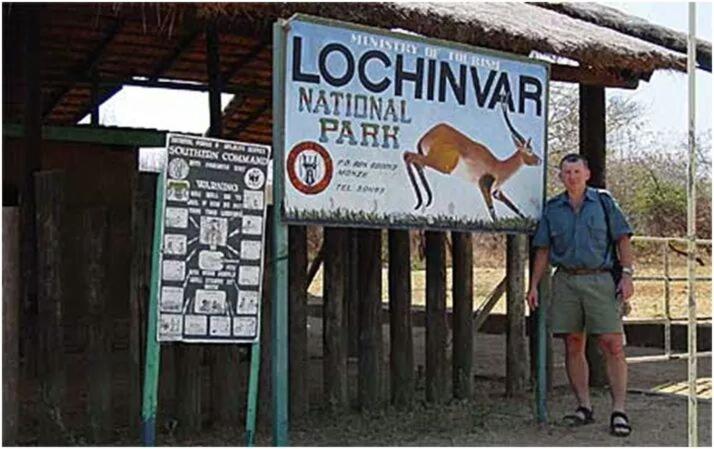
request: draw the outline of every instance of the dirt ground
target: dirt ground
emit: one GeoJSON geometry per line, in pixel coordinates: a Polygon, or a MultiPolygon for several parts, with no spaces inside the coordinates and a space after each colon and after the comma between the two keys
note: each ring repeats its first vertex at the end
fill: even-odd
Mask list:
{"type": "MultiPolygon", "coordinates": [[[[291,435],[293,445],[361,446],[381,445],[438,446],[446,445],[551,446],[687,446],[687,401],[685,395],[629,393],[628,407],[633,427],[633,434],[627,440],[610,436],[608,430],[610,399],[606,388],[593,391],[593,401],[597,423],[582,428],[570,428],[561,424],[561,417],[575,408],[564,371],[562,346],[558,340],[554,347],[554,389],[548,400],[549,423],[544,427],[534,422],[534,404],[532,392],[522,398],[504,398],[505,352],[505,336],[477,333],[474,354],[476,379],[473,399],[469,401],[452,401],[439,407],[423,403],[423,377],[417,383],[419,401],[412,411],[389,410],[377,416],[369,416],[354,412],[338,415],[321,413],[294,429],[291,435]]],[[[630,364],[630,387],[635,390],[655,391],[673,383],[687,382],[687,361],[676,361],[630,364]]],[[[699,445],[711,446],[711,358],[701,358],[698,365],[699,378],[703,380],[699,404],[699,445]]],[[[310,327],[312,368],[321,381],[321,321],[311,318],[310,327]]],[[[424,364],[424,328],[414,328],[415,360],[418,374],[424,364]]],[[[627,356],[658,354],[657,349],[628,347],[627,356]]],[[[388,326],[383,327],[385,369],[387,373],[388,326]]],[[[356,376],[356,360],[350,359],[350,372],[356,376]]],[[[312,397],[319,397],[320,391],[319,387],[311,392],[312,397]]]]}
{"type": "MultiPolygon", "coordinates": [[[[592,396],[597,422],[586,427],[570,428],[561,424],[561,416],[573,411],[574,405],[564,373],[562,347],[559,341],[554,346],[554,388],[548,399],[548,424],[540,427],[534,420],[534,396],[530,391],[522,398],[504,398],[505,353],[506,343],[504,335],[476,334],[474,348],[475,373],[474,394],[470,400],[451,400],[438,406],[424,402],[424,366],[425,330],[421,327],[414,327],[415,364],[417,373],[416,400],[411,410],[399,410],[389,407],[374,415],[361,413],[354,408],[335,413],[320,409],[319,401],[322,395],[322,334],[320,318],[309,318],[310,369],[312,412],[307,419],[291,423],[290,444],[298,446],[619,446],[687,446],[687,407],[686,390],[687,366],[685,360],[630,364],[630,386],[634,391],[628,394],[628,409],[634,430],[628,439],[615,438],[608,434],[609,396],[607,389],[595,389],[592,396]],[[678,390],[684,394],[654,394],[650,392],[678,390]]],[[[239,422],[234,428],[205,431],[187,438],[179,438],[160,412],[157,424],[157,444],[171,446],[235,446],[244,444],[243,421],[239,422]]],[[[699,362],[700,393],[699,410],[699,444],[711,447],[711,358],[701,358],[699,362]]],[[[388,399],[388,363],[389,331],[386,324],[383,328],[383,397],[388,399]]],[[[357,395],[357,359],[349,358],[350,396],[354,407],[357,395]]],[[[127,436],[127,429],[116,427],[111,444],[136,446],[138,441],[127,436]]],[[[263,422],[256,437],[256,444],[263,446],[272,444],[270,425],[263,422]]],[[[658,349],[627,347],[628,356],[658,354],[658,349]]],[[[38,445],[36,435],[24,434],[20,445],[38,445]]],[[[85,441],[80,439],[62,444],[85,445],[85,441]]],[[[76,417],[66,416],[74,421],[81,419],[79,410],[75,410],[76,417]]]]}

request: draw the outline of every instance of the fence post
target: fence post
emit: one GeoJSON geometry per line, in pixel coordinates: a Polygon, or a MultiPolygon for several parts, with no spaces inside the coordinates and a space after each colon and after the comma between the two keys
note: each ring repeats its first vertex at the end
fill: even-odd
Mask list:
{"type": "Polygon", "coordinates": [[[344,326],[345,269],[344,250],[346,246],[346,229],[331,228],[325,227],[324,231],[323,244],[325,249],[323,277],[323,377],[325,400],[327,407],[337,409],[346,407],[348,403],[347,348],[347,338],[344,326]]]}
{"type": "Polygon", "coordinates": [[[290,407],[291,423],[297,418],[305,416],[309,410],[309,368],[307,322],[307,235],[305,226],[290,226],[288,230],[289,248],[289,311],[290,343],[289,347],[290,395],[289,407],[290,407]]]}
{"type": "Polygon", "coordinates": [[[426,398],[428,402],[440,403],[447,400],[446,357],[447,328],[446,323],[446,277],[445,254],[445,236],[444,232],[427,231],[425,235],[426,241],[426,348],[426,398]]]}
{"type": "Polygon", "coordinates": [[[524,279],[525,271],[526,239],[524,235],[507,235],[507,289],[506,293],[507,299],[507,312],[506,391],[506,396],[515,396],[524,394],[526,390],[528,368],[527,367],[525,325],[525,298],[524,279]]]}
{"type": "Polygon", "coordinates": [[[381,400],[380,395],[382,358],[381,353],[382,346],[381,331],[381,286],[382,282],[381,233],[379,229],[359,230],[359,288],[360,292],[359,325],[358,393],[360,408],[368,410],[375,410],[380,406],[381,400]]]}
{"type": "Polygon", "coordinates": [[[19,314],[21,281],[20,272],[20,241],[19,237],[20,223],[20,217],[19,208],[3,207],[2,236],[2,310],[3,342],[2,347],[3,355],[2,374],[3,380],[2,411],[3,417],[2,426],[3,446],[13,446],[17,444],[19,420],[19,314]]]}
{"type": "Polygon", "coordinates": [[[454,397],[458,399],[466,399],[471,397],[473,388],[473,310],[473,243],[472,234],[465,232],[451,232],[452,242],[453,310],[452,317],[453,327],[452,372],[454,397]]]}
{"type": "Polygon", "coordinates": [[[390,322],[390,356],[391,402],[398,407],[408,406],[413,400],[414,394],[414,361],[411,318],[411,277],[410,254],[410,240],[409,231],[397,230],[389,230],[389,300],[390,322]]]}

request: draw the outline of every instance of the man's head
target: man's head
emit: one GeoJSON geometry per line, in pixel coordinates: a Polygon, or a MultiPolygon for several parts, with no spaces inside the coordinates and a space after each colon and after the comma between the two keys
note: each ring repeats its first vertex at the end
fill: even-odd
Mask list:
{"type": "Polygon", "coordinates": [[[559,166],[560,170],[560,178],[568,192],[579,192],[584,190],[587,182],[590,178],[591,174],[589,168],[587,159],[583,156],[579,154],[572,153],[567,155],[561,159],[559,166]]]}

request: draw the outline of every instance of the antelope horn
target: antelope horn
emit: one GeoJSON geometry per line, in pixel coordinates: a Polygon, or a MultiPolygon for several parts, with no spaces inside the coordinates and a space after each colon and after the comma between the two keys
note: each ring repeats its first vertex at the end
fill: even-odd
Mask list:
{"type": "Polygon", "coordinates": [[[511,93],[509,92],[501,97],[501,103],[504,119],[512,135],[516,137],[521,144],[525,144],[526,140],[513,126],[511,123],[507,113],[507,100],[511,97],[511,93]]]}

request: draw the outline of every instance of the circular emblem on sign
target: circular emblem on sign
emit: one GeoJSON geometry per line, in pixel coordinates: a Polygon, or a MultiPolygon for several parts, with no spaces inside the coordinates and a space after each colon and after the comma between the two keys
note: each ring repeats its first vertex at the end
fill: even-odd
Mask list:
{"type": "Polygon", "coordinates": [[[310,195],[317,194],[326,189],[330,182],[333,174],[333,162],[327,150],[322,146],[316,142],[306,141],[298,144],[292,148],[288,155],[287,162],[287,170],[290,181],[295,188],[301,192],[310,195]]]}
{"type": "Polygon", "coordinates": [[[171,160],[168,166],[168,173],[171,178],[176,179],[184,179],[188,176],[189,170],[189,166],[185,159],[181,158],[176,158],[171,160]]]}
{"type": "Polygon", "coordinates": [[[265,180],[265,176],[263,172],[258,168],[254,167],[247,170],[245,174],[244,179],[245,185],[249,188],[254,190],[259,189],[264,185],[265,180]]]}

